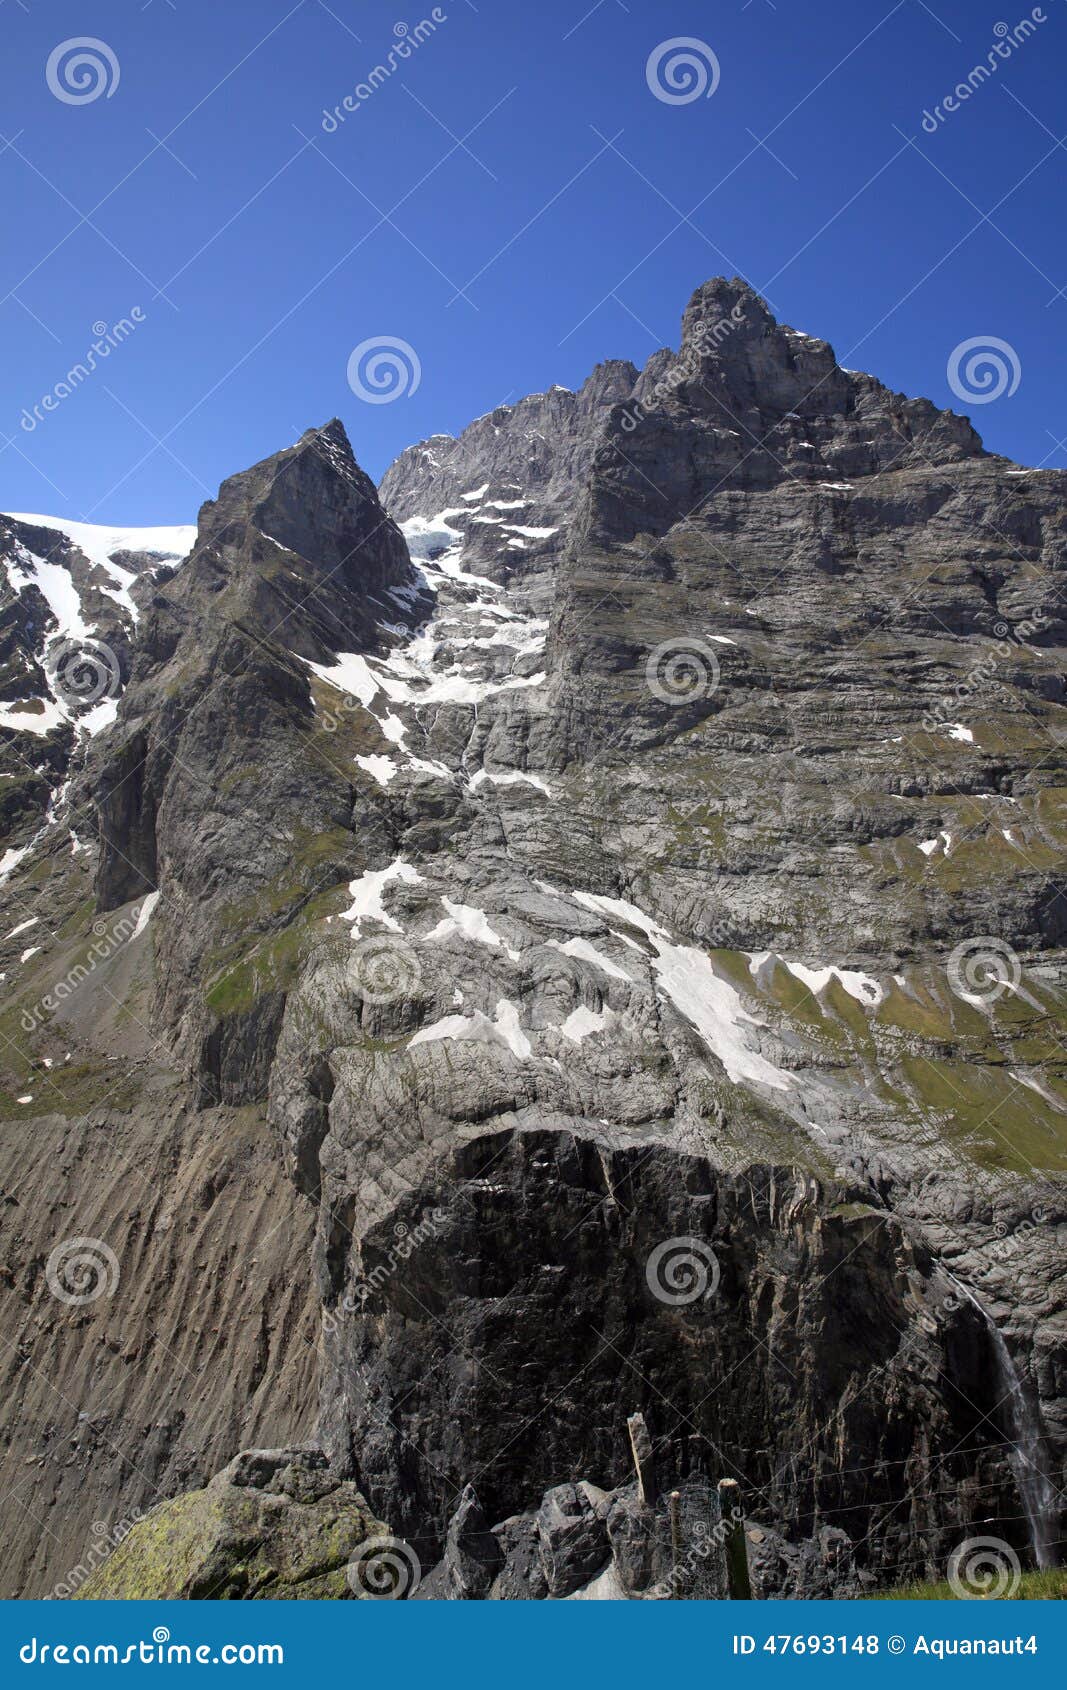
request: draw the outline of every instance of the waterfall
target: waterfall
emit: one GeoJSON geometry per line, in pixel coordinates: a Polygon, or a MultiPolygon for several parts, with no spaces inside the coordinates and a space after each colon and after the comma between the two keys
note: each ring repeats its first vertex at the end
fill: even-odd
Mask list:
{"type": "Polygon", "coordinates": [[[945,1269],[946,1275],[981,1315],[990,1335],[997,1367],[1001,1398],[1006,1400],[1009,1439],[1009,1457],[1026,1517],[1036,1565],[1042,1569],[1056,1566],[1058,1562],[1057,1544],[1059,1512],[1058,1492],[1049,1472],[1049,1464],[1038,1413],[1026,1392],[1002,1334],[989,1313],[973,1292],[945,1269]]]}

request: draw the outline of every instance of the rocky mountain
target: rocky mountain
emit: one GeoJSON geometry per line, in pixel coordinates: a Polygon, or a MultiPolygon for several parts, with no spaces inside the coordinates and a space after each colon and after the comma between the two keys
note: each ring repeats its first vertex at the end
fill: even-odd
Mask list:
{"type": "MultiPolygon", "coordinates": [[[[351,1552],[382,1521],[436,1597],[663,1596],[670,1489],[713,1532],[718,1479],[737,1479],[759,1594],[856,1594],[943,1570],[959,1542],[995,1531],[1012,1554],[1052,1565],[1063,1542],[1067,1104],[1063,1028],[1067,474],[1023,469],[985,451],[969,422],[840,367],[829,344],[779,325],[747,285],[717,279],[693,296],[677,351],[598,367],[577,394],[556,387],[404,452],[375,491],[336,421],[222,485],[179,569],[139,558],[122,645],[98,559],[59,547],[85,626],[63,623],[26,518],[0,519],[17,596],[4,623],[11,700],[45,719],[59,709],[36,627],[119,645],[122,696],[92,734],[72,710],[38,744],[1,837],[5,1396],[2,1479],[28,1510],[8,1534],[10,1594],[41,1594],[75,1564],[92,1528],[206,1483],[247,1442],[271,1471],[328,1473],[291,1500],[351,1508],[351,1552]],[[652,1431],[656,1492],[635,1492],[626,1420],[640,1410],[652,1431]]],[[[25,726],[7,717],[0,755],[24,759],[25,726]]],[[[158,1519],[163,1536],[207,1515],[201,1502],[158,1519]]],[[[203,1563],[227,1581],[214,1536],[203,1563]]]]}
{"type": "Polygon", "coordinates": [[[77,743],[110,724],[129,671],[131,645],[145,597],[154,583],[169,578],[193,545],[196,528],[109,529],[89,524],[26,514],[0,517],[0,813],[6,831],[15,832],[34,820],[40,823],[67,774],[77,743]]]}

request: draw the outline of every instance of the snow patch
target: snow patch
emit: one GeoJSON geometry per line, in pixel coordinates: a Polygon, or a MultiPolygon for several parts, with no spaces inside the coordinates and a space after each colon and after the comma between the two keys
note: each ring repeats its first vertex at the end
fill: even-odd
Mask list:
{"type": "Polygon", "coordinates": [[[357,755],[354,760],[358,766],[368,773],[383,787],[387,787],[398,773],[397,765],[393,759],[385,755],[372,754],[370,755],[357,755]]]}
{"type": "Polygon", "coordinates": [[[560,1029],[563,1036],[572,1042],[579,1043],[588,1036],[605,1030],[613,1024],[616,1019],[614,1012],[608,1007],[598,1014],[585,1006],[580,1006],[569,1014],[560,1029]]]}
{"type": "Polygon", "coordinates": [[[778,1091],[791,1089],[790,1078],[750,1046],[745,1029],[764,1025],[745,1011],[738,991],[716,974],[707,955],[695,948],[675,945],[661,926],[631,902],[576,891],[574,900],[590,910],[613,916],[644,933],[658,952],[651,962],[665,992],[678,1010],[693,1025],[734,1082],[753,1081],[778,1091]]]}
{"type": "Polygon", "coordinates": [[[472,777],[469,784],[471,791],[476,790],[488,781],[494,785],[507,787],[519,784],[529,784],[549,797],[553,796],[551,789],[545,781],[539,777],[518,771],[491,772],[482,768],[472,777]]]}
{"type": "Polygon", "coordinates": [[[557,940],[547,940],[547,947],[552,948],[571,958],[588,962],[609,976],[633,984],[632,977],[585,939],[574,938],[564,943],[557,940]]]}
{"type": "Polygon", "coordinates": [[[415,1034],[409,1042],[409,1049],[419,1045],[447,1040],[462,1042],[479,1042],[503,1046],[521,1059],[528,1059],[532,1052],[530,1041],[519,1025],[519,1008],[508,999],[502,998],[497,1003],[493,1022],[480,1010],[471,1017],[455,1015],[446,1017],[415,1034]]]}
{"type": "MultiPolygon", "coordinates": [[[[786,968],[817,996],[836,978],[847,993],[867,1008],[877,1007],[884,999],[884,990],[876,979],[860,971],[844,969],[834,965],[815,968],[788,959],[780,958],[786,968]]],[[[758,953],[748,958],[753,973],[771,958],[774,953],[758,953]]]]}
{"type": "Polygon", "coordinates": [[[414,868],[399,857],[384,870],[368,871],[349,884],[349,891],[353,901],[350,909],[342,913],[341,918],[352,923],[354,937],[360,937],[364,920],[375,919],[393,931],[402,932],[399,922],[384,910],[383,893],[386,885],[395,879],[410,884],[420,883],[422,878],[414,868]]]}
{"type": "Polygon", "coordinates": [[[29,852],[30,846],[20,848],[9,848],[0,859],[0,884],[4,883],[14,871],[18,864],[29,852]]]}
{"type": "Polygon", "coordinates": [[[157,889],[146,896],[140,906],[135,927],[131,937],[131,942],[142,934],[147,927],[158,904],[161,894],[157,889]]]}
{"type": "Polygon", "coordinates": [[[448,914],[427,936],[427,941],[440,941],[460,932],[470,940],[492,947],[504,949],[512,960],[518,960],[521,953],[506,946],[500,936],[492,927],[485,912],[475,907],[457,903],[442,897],[442,903],[448,914]]]}

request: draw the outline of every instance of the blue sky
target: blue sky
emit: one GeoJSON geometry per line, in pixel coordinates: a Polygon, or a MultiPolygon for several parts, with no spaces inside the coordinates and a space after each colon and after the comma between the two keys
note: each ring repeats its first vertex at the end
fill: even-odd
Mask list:
{"type": "Polygon", "coordinates": [[[674,344],[687,297],[708,275],[741,273],[768,295],[782,320],[831,340],[842,362],[971,415],[989,445],[1025,462],[1067,466],[1063,349],[1067,324],[1063,67],[1067,42],[1066,0],[1044,0],[1041,24],[930,134],[922,120],[1032,8],[1016,0],[1000,11],[973,0],[624,0],[443,0],[435,27],[331,134],[322,121],[433,9],[419,0],[0,0],[6,83],[0,145],[0,328],[5,376],[0,435],[0,507],[117,523],[189,521],[223,476],[288,444],[307,426],[341,415],[363,465],[377,478],[403,446],[557,381],[574,387],[605,356],[644,360],[660,344],[674,344]],[[978,336],[1006,341],[1021,371],[1016,392],[972,407],[950,392],[946,365],[955,346],[978,336]],[[408,341],[422,369],[417,390],[384,405],[361,401],[346,379],[352,349],[382,336],[408,341]],[[649,88],[647,61],[660,44],[682,36],[705,44],[719,67],[714,95],[670,104],[649,88]],[[53,49],[85,35],[105,43],[116,66],[102,64],[108,94],[75,103],[56,97],[45,74],[53,49]],[[40,407],[105,326],[136,311],[144,320],[70,395],[40,407]]]}

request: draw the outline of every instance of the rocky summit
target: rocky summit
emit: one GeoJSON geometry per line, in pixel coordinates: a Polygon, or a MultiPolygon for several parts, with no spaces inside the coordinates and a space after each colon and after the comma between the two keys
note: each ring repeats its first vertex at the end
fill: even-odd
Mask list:
{"type": "Polygon", "coordinates": [[[657,1599],[726,1593],[724,1547],[741,1536],[757,1596],[860,1595],[943,1574],[960,1543],[993,1534],[1021,1563],[1055,1566],[1062,1550],[1067,1391],[1065,962],[1067,473],[1022,468],[986,451],[968,420],[839,366],[829,343],[781,325],[745,283],[702,285],[685,311],[679,350],[598,366],[577,393],[557,386],[406,450],[375,489],[336,420],[225,482],[192,531],[109,531],[27,515],[0,516],[0,1117],[5,1595],[405,1595],[419,1599],[657,1599]]]}

